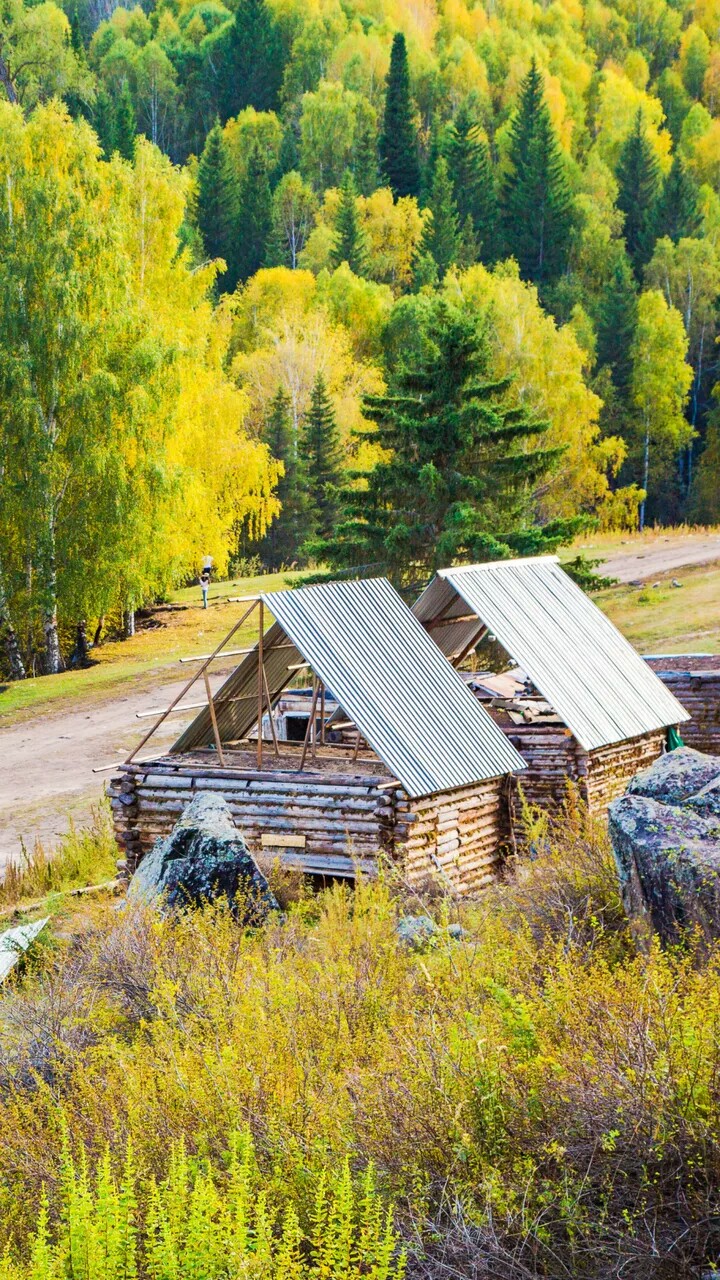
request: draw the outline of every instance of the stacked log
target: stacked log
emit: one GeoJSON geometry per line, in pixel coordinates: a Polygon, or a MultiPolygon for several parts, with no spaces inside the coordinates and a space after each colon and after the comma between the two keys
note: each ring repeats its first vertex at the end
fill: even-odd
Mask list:
{"type": "Polygon", "coordinates": [[[666,730],[658,730],[600,748],[587,754],[578,744],[577,751],[581,793],[593,813],[604,814],[611,802],[625,792],[628,782],[636,773],[652,764],[663,752],[666,736],[666,730]]]}
{"type": "Polygon", "coordinates": [[[391,794],[379,787],[384,778],[367,772],[339,774],[223,768],[180,758],[164,759],[141,765],[124,765],[108,787],[116,834],[132,870],[157,839],[168,834],[193,796],[199,791],[217,791],[223,795],[254,856],[290,861],[312,872],[331,875],[353,875],[355,864],[372,871],[380,853],[394,851],[395,808],[391,794]],[[282,837],[304,837],[304,847],[283,848],[282,837]],[[266,843],[274,836],[279,838],[277,846],[266,843]]]}
{"type": "Polygon", "coordinates": [[[673,658],[655,658],[647,660],[656,673],[690,714],[691,720],[680,724],[679,730],[685,744],[707,754],[720,755],[720,656],[702,658],[687,655],[673,658]]]}
{"type": "Polygon", "coordinates": [[[503,849],[508,837],[507,810],[504,778],[495,778],[474,785],[412,801],[412,812],[405,817],[399,811],[396,830],[397,852],[402,857],[408,882],[417,885],[438,875],[457,892],[464,893],[477,890],[496,878],[503,849]]]}
{"type": "Polygon", "coordinates": [[[515,776],[510,794],[510,816],[513,833],[517,836],[521,831],[523,802],[554,812],[561,806],[566,795],[568,780],[577,781],[580,775],[576,739],[563,724],[544,724],[540,722],[526,725],[502,725],[510,740],[529,766],[515,776]]]}

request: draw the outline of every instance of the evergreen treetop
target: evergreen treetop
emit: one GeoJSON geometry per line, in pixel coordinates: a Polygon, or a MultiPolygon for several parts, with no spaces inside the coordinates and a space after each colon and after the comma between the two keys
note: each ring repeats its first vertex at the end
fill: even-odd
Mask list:
{"type": "Polygon", "coordinates": [[[350,170],[346,170],[341,187],[338,209],[335,225],[336,240],[331,256],[332,266],[337,267],[345,261],[356,275],[361,275],[366,265],[366,252],[364,238],[359,216],[357,202],[357,192],[354,179],[350,170]]]}
{"type": "Polygon", "coordinates": [[[418,196],[420,191],[420,171],[417,135],[413,115],[406,44],[404,35],[399,32],[394,36],[387,82],[383,126],[379,145],[381,168],[385,179],[391,188],[395,197],[418,196]]]}
{"type": "Polygon", "coordinates": [[[242,281],[246,280],[260,268],[264,261],[272,223],[272,199],[266,158],[259,144],[255,143],[251,151],[245,176],[240,185],[238,204],[237,243],[236,257],[237,265],[237,278],[242,281]]]}
{"type": "Polygon", "coordinates": [[[290,400],[283,388],[279,387],[272,401],[262,437],[273,456],[283,463],[284,473],[278,482],[277,495],[281,505],[280,513],[270,526],[259,548],[263,562],[269,569],[278,570],[296,562],[299,549],[309,534],[308,503],[305,491],[306,480],[302,461],[299,456],[290,413],[290,400]]]}
{"type": "Polygon", "coordinates": [[[453,191],[453,186],[449,176],[447,162],[443,156],[439,156],[435,167],[429,204],[431,216],[426,226],[421,244],[421,253],[430,254],[438,269],[438,274],[441,279],[450,266],[457,262],[460,240],[460,221],[453,191]]]}
{"type": "Polygon", "coordinates": [[[470,218],[481,260],[489,265],[498,257],[498,224],[499,212],[490,152],[474,114],[467,102],[463,102],[447,131],[445,149],[456,205],[462,226],[470,218]]]}
{"type": "Polygon", "coordinates": [[[638,278],[652,253],[658,198],[660,193],[661,179],[658,162],[652,145],[647,136],[641,109],[636,115],[633,127],[621,151],[617,169],[618,191],[618,207],[624,215],[624,234],[628,255],[638,278]]]}
{"type": "Polygon", "coordinates": [[[217,48],[214,52],[219,74],[221,112],[223,119],[228,119],[250,105],[258,111],[269,111],[277,108],[285,61],[285,56],[280,32],[265,0],[239,0],[232,23],[220,32],[217,48]]]}
{"type": "Polygon", "coordinates": [[[637,291],[631,267],[626,254],[622,252],[617,255],[617,260],[601,299],[597,329],[597,367],[609,366],[614,387],[623,398],[628,395],[632,369],[632,348],[637,320],[637,291]]]}
{"type": "Polygon", "coordinates": [[[115,149],[123,159],[130,161],[134,160],[136,132],[137,133],[135,108],[128,81],[124,80],[119,100],[116,108],[113,135],[113,143],[115,149]]]}
{"type": "Polygon", "coordinates": [[[231,290],[237,281],[236,248],[238,208],[238,195],[237,186],[222,128],[217,120],[209,133],[198,165],[196,206],[198,225],[208,257],[225,259],[227,267],[222,283],[231,290]]]}
{"type": "Polygon", "coordinates": [[[306,483],[309,537],[304,548],[305,555],[313,555],[325,540],[333,538],[337,525],[340,503],[340,488],[343,476],[343,453],[337,422],[325,379],[319,372],[312,388],[310,405],[302,426],[300,446],[306,483]]]}
{"type": "Polygon", "coordinates": [[[364,412],[374,425],[369,435],[388,455],[367,474],[355,479],[360,487],[344,492],[345,515],[334,538],[322,550],[334,566],[370,566],[402,582],[418,582],[436,567],[463,559],[501,558],[515,551],[555,546],[568,532],[566,525],[534,526],[534,489],[555,467],[562,451],[543,448],[538,440],[547,426],[509,399],[509,380],[489,378],[490,359],[486,334],[473,314],[440,300],[432,305],[423,352],[411,366],[400,366],[392,373],[388,394],[366,398],[364,412]]]}
{"type": "Polygon", "coordinates": [[[557,278],[566,267],[572,227],[572,199],[563,158],[545,99],[543,77],[533,59],[529,72],[521,84],[517,109],[512,123],[508,153],[508,170],[502,193],[502,209],[507,253],[517,260],[522,278],[542,284],[557,278]]]}
{"type": "Polygon", "coordinates": [[[697,186],[687,171],[680,154],[676,152],[658,203],[655,233],[658,238],[667,236],[675,243],[683,238],[696,236],[701,231],[702,220],[699,206],[697,186]]]}

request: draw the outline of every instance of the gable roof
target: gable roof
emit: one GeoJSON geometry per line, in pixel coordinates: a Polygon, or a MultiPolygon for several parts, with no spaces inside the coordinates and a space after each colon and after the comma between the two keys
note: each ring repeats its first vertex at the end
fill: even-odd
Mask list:
{"type": "Polygon", "coordinates": [[[485,628],[489,629],[544,696],[587,751],[690,719],[686,711],[606,616],[562,569],[556,556],[490,563],[441,570],[421,595],[412,610],[448,657],[455,660],[476,643],[485,628]],[[452,624],[453,616],[462,620],[452,624]]]}
{"type": "MultiPolygon", "coordinates": [[[[263,661],[272,703],[293,677],[292,666],[305,660],[411,797],[457,788],[524,768],[524,761],[474,697],[387,580],[377,579],[323,584],[261,595],[263,602],[276,621],[263,638],[263,661]]],[[[258,647],[254,647],[213,698],[222,741],[244,738],[257,718],[258,647]]],[[[212,730],[207,708],[200,713],[171,749],[176,754],[208,743],[212,730]]]]}

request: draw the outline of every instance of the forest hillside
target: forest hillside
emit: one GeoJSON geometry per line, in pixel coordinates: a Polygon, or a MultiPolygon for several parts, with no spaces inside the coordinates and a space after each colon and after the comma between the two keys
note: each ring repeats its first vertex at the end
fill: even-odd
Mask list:
{"type": "Polygon", "coordinates": [[[413,586],[439,564],[555,549],[590,519],[607,530],[720,519],[717,331],[720,283],[720,10],[715,0],[556,0],[552,3],[376,0],[162,0],[128,9],[103,0],[8,1],[0,21],[0,256],[0,621],[3,673],[14,678],[84,660],[88,641],[133,628],[134,609],[195,578],[206,554],[218,572],[317,566],[333,572],[384,573],[413,586]]]}

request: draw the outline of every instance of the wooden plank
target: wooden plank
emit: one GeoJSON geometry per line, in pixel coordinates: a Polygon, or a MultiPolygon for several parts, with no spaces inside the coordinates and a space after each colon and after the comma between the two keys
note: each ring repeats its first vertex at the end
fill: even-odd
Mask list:
{"type": "Polygon", "coordinates": [[[306,845],[306,835],[271,833],[264,833],[261,837],[261,844],[263,848],[270,847],[295,848],[305,849],[306,845]]]}

